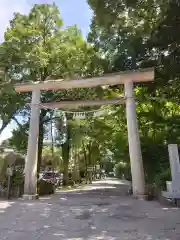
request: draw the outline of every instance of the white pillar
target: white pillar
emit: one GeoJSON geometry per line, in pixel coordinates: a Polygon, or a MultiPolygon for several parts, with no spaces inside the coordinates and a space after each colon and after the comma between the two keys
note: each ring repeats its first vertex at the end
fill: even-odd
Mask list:
{"type": "Polygon", "coordinates": [[[33,199],[37,197],[37,158],[38,146],[39,126],[40,105],[39,107],[40,100],[40,90],[36,90],[32,92],[31,110],[31,114],[29,131],[28,146],[26,159],[25,170],[25,175],[24,194],[24,198],[29,199],[33,199]]]}
{"type": "Polygon", "coordinates": [[[178,145],[176,144],[169,144],[168,147],[169,157],[170,161],[171,173],[172,181],[177,181],[175,180],[179,179],[180,173],[180,164],[179,160],[178,145]]]}
{"type": "Polygon", "coordinates": [[[143,166],[142,157],[140,142],[136,112],[136,105],[134,97],[133,86],[133,82],[129,81],[124,84],[125,86],[126,106],[127,125],[128,135],[129,151],[130,157],[131,169],[132,179],[133,193],[135,196],[139,196],[144,195],[145,191],[144,168],[143,170],[143,166]]]}

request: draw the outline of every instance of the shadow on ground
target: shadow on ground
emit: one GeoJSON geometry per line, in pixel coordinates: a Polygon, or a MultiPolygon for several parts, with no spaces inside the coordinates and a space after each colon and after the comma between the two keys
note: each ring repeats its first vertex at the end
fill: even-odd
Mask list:
{"type": "Polygon", "coordinates": [[[33,239],[44,240],[58,239],[69,240],[95,240],[99,239],[114,240],[122,240],[126,239],[130,240],[141,239],[155,240],[159,239],[164,240],[176,240],[180,239],[180,213],[179,209],[174,208],[163,208],[156,202],[147,202],[133,199],[127,195],[128,182],[109,179],[101,181],[95,182],[89,186],[85,186],[72,192],[64,192],[60,191],[51,197],[44,197],[37,201],[30,201],[28,202],[20,200],[13,203],[4,202],[0,202],[0,239],[15,240],[33,239]],[[1,206],[4,206],[3,212],[1,212],[1,206]]]}

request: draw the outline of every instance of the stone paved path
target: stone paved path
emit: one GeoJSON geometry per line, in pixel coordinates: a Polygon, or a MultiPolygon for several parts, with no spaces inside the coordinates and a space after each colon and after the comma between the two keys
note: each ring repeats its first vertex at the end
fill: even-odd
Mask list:
{"type": "Polygon", "coordinates": [[[96,240],[100,239],[111,240],[162,240],[180,240],[180,210],[175,208],[166,208],[160,205],[156,202],[149,202],[132,199],[131,197],[126,196],[126,185],[119,181],[111,180],[105,180],[103,181],[94,183],[91,187],[87,186],[81,191],[65,193],[57,193],[51,198],[46,198],[36,201],[27,202],[20,200],[13,202],[0,201],[0,240],[74,240],[96,240]]]}

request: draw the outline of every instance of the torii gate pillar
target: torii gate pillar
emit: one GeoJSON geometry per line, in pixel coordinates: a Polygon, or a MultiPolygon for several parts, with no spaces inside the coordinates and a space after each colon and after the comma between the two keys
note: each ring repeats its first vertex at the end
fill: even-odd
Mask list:
{"type": "Polygon", "coordinates": [[[38,158],[37,160],[38,147],[39,127],[39,122],[40,108],[39,103],[40,105],[40,90],[34,90],[32,93],[31,110],[31,114],[29,130],[28,146],[25,167],[25,177],[24,190],[24,194],[23,198],[28,200],[35,199],[38,197],[37,192],[37,164],[38,158]]]}
{"type": "Polygon", "coordinates": [[[140,142],[136,112],[136,105],[134,97],[133,86],[133,82],[129,81],[128,81],[123,85],[125,86],[126,106],[127,127],[128,133],[128,137],[129,149],[131,168],[132,179],[133,195],[135,196],[142,197],[145,193],[145,188],[144,171],[143,166],[141,149],[140,142]]]}

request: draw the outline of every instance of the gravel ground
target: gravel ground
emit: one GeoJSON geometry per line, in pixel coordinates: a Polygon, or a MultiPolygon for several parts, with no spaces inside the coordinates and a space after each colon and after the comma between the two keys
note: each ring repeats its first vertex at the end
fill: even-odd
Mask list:
{"type": "Polygon", "coordinates": [[[26,202],[22,200],[12,202],[0,201],[0,240],[57,240],[95,240],[99,239],[114,240],[180,240],[180,209],[165,207],[156,202],[150,202],[134,199],[126,195],[127,187],[126,183],[120,181],[107,179],[99,182],[93,183],[93,185],[84,187],[73,192],[60,192],[51,197],[43,198],[39,200],[26,202]]]}

